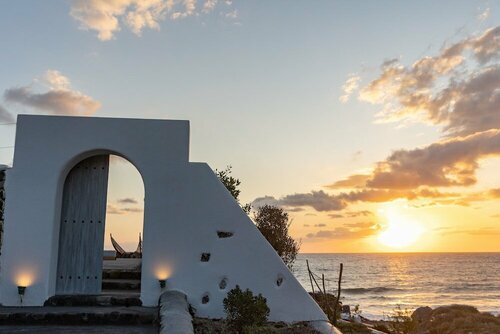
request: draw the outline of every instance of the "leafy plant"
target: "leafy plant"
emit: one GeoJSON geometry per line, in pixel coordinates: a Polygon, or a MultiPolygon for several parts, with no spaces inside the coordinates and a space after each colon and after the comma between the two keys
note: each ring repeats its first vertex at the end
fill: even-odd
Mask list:
{"type": "Polygon", "coordinates": [[[352,316],[355,317],[360,317],[362,313],[362,309],[361,311],[359,304],[356,304],[352,312],[352,316]]]}
{"type": "Polygon", "coordinates": [[[227,296],[223,301],[224,310],[226,314],[226,318],[228,325],[239,333],[241,333],[244,327],[251,326],[260,326],[264,325],[270,312],[266,299],[260,294],[256,296],[248,289],[242,291],[238,285],[236,287],[228,292],[227,296]]]}
{"type": "MultiPolygon", "coordinates": [[[[241,181],[237,178],[236,178],[231,175],[232,171],[232,166],[228,165],[225,170],[219,170],[215,169],[215,173],[216,175],[237,202],[241,205],[239,200],[239,196],[241,192],[239,188],[241,181]]],[[[249,203],[242,206],[242,208],[248,215],[251,209],[251,205],[249,203]]]]}
{"type": "Polygon", "coordinates": [[[258,208],[254,216],[254,219],[256,226],[282,259],[285,264],[291,269],[300,248],[300,243],[293,239],[289,234],[289,228],[291,224],[289,220],[288,213],[279,207],[270,205],[265,205],[258,208]]]}
{"type": "Polygon", "coordinates": [[[401,309],[401,305],[397,305],[397,306],[387,317],[391,324],[393,334],[410,334],[415,327],[415,323],[411,317],[412,312],[408,309],[401,309]]]}

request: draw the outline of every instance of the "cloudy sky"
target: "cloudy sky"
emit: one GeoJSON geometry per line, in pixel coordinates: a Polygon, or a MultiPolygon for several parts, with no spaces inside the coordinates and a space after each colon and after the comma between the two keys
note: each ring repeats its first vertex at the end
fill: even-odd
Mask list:
{"type": "MultiPolygon", "coordinates": [[[[191,161],[207,161],[214,169],[232,165],[234,174],[242,180],[242,201],[259,205],[267,203],[283,206],[292,218],[291,235],[301,239],[303,252],[456,251],[500,251],[500,3],[492,1],[341,1],[257,1],[187,0],[33,1],[4,1],[0,13],[0,164],[12,164],[16,116],[20,113],[174,119],[191,120],[191,161]]],[[[129,249],[134,247],[142,214],[143,189],[138,173],[118,158],[111,166],[108,226],[129,249]]]]}

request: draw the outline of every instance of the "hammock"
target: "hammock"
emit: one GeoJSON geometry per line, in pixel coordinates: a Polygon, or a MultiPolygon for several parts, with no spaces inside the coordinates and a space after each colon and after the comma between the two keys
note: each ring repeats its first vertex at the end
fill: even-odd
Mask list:
{"type": "Polygon", "coordinates": [[[139,234],[139,242],[136,251],[132,252],[126,252],[118,243],[112,236],[112,234],[110,234],[111,242],[117,254],[116,258],[142,258],[142,243],[141,234],[139,234]]]}

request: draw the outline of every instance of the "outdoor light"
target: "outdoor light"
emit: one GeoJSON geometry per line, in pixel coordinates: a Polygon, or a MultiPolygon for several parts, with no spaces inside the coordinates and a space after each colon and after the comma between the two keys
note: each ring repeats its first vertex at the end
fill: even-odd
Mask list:
{"type": "Polygon", "coordinates": [[[20,300],[22,304],[23,297],[25,293],[26,287],[27,286],[17,286],[19,297],[20,295],[20,300]]]}
{"type": "Polygon", "coordinates": [[[167,280],[169,278],[171,273],[171,270],[167,265],[163,264],[156,267],[154,273],[155,277],[157,278],[161,289],[165,289],[167,280]]]}

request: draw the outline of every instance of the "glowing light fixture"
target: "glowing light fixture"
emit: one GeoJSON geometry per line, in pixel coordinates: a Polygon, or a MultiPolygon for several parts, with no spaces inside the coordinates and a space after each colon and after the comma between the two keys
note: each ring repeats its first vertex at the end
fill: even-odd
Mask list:
{"type": "Polygon", "coordinates": [[[20,300],[22,304],[24,293],[25,295],[26,286],[17,286],[19,297],[20,295],[20,300]]]}
{"type": "Polygon", "coordinates": [[[157,278],[160,285],[160,288],[163,289],[166,287],[166,282],[168,278],[170,275],[170,270],[167,266],[163,265],[158,267],[157,267],[155,271],[155,275],[157,278]]]}

